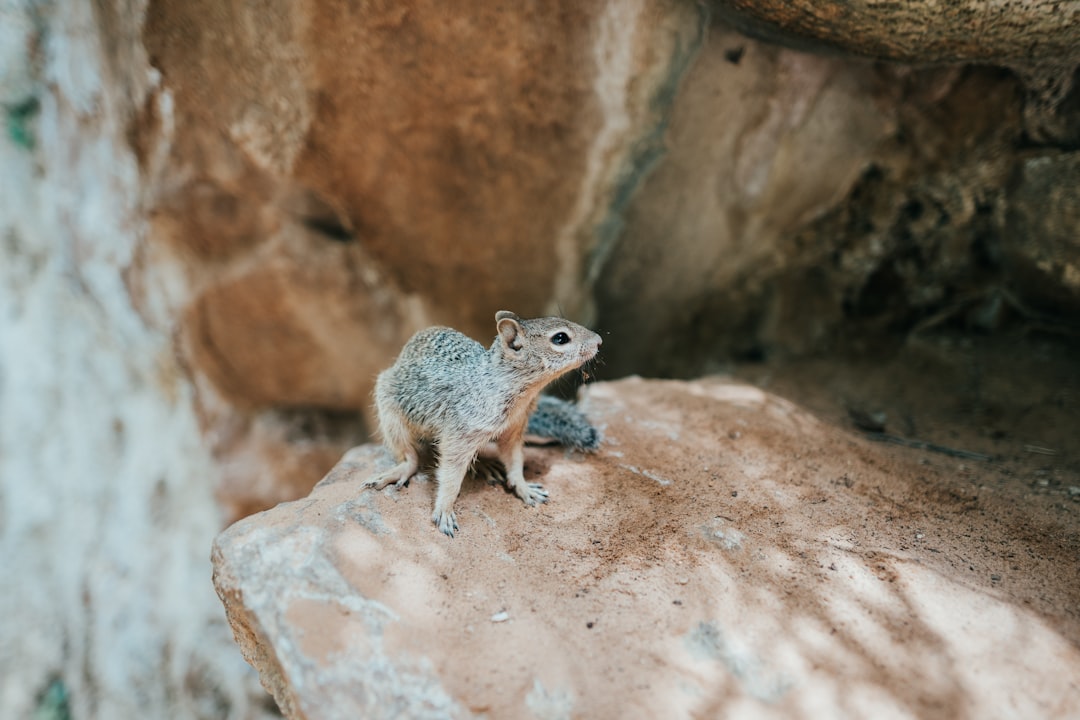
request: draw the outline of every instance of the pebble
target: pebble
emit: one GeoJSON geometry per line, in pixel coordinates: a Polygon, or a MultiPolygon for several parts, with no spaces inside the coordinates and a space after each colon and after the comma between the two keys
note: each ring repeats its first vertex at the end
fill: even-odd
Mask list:
{"type": "Polygon", "coordinates": [[[507,621],[509,619],[509,615],[507,611],[501,611],[491,616],[491,622],[495,623],[499,623],[507,621]]]}

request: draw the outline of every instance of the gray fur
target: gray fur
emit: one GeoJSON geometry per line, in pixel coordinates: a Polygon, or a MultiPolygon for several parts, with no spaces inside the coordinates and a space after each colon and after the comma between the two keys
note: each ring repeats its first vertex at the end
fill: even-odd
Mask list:
{"type": "MultiPolygon", "coordinates": [[[[489,349],[451,328],[438,327],[420,331],[409,340],[393,366],[379,375],[375,389],[376,408],[384,442],[401,462],[387,473],[366,483],[379,490],[392,482],[399,488],[419,471],[418,445],[425,440],[434,442],[439,451],[438,488],[433,520],[441,531],[452,537],[457,525],[453,507],[466,471],[481,450],[494,440],[497,457],[506,468],[506,485],[529,506],[547,501],[547,492],[538,484],[526,483],[523,476],[523,439],[529,416],[536,407],[539,393],[551,381],[590,360],[600,348],[601,337],[581,326],[556,317],[525,320],[505,310],[496,314],[498,336],[489,349]]],[[[571,414],[559,407],[561,420],[549,420],[546,428],[569,426],[571,414]]],[[[578,446],[587,444],[586,430],[572,437],[578,446]]],[[[545,408],[556,407],[545,400],[545,408]]]]}
{"type": "Polygon", "coordinates": [[[538,400],[536,410],[530,415],[526,433],[543,440],[551,441],[576,450],[589,451],[595,450],[599,447],[600,435],[577,406],[552,396],[541,395],[538,400]]]}

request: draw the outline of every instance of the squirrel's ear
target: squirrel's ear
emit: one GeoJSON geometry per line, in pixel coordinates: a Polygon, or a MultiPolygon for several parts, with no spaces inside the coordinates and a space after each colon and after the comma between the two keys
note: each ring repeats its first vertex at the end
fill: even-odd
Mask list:
{"type": "Polygon", "coordinates": [[[500,311],[497,315],[497,328],[499,335],[505,346],[513,350],[518,351],[523,347],[522,338],[522,329],[518,321],[520,319],[514,314],[507,311],[500,311]]]}

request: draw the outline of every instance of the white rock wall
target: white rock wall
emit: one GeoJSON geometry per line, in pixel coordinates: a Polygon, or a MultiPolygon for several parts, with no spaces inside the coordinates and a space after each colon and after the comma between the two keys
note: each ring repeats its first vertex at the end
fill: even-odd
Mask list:
{"type": "MultiPolygon", "coordinates": [[[[99,27],[89,2],[60,2],[47,6],[24,2],[0,2],[0,99],[5,121],[0,146],[0,643],[0,718],[31,718],[49,684],[62,677],[72,718],[253,718],[263,712],[254,676],[236,651],[210,580],[209,544],[221,523],[213,495],[215,469],[200,437],[191,387],[175,361],[168,327],[151,319],[184,295],[181,268],[162,263],[144,289],[145,312],[136,310],[126,284],[144,225],[139,213],[141,181],[136,161],[124,138],[124,94],[108,81],[99,27]]],[[[154,79],[147,73],[131,84],[141,94],[154,79]]],[[[63,709],[54,686],[51,710],[63,709]]]]}

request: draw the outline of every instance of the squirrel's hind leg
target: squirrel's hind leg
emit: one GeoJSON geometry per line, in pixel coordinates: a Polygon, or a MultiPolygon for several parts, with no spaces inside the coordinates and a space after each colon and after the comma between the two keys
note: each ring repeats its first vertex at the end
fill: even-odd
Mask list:
{"type": "Polygon", "coordinates": [[[419,456],[413,434],[398,411],[379,407],[378,410],[380,429],[385,444],[396,458],[401,459],[399,463],[389,470],[365,482],[364,486],[380,490],[392,483],[399,489],[405,485],[419,473],[419,456]]]}
{"type": "Polygon", "coordinates": [[[363,487],[381,490],[392,483],[399,489],[408,483],[410,479],[418,475],[419,457],[415,449],[409,446],[404,453],[405,459],[386,472],[364,482],[363,487]]]}

